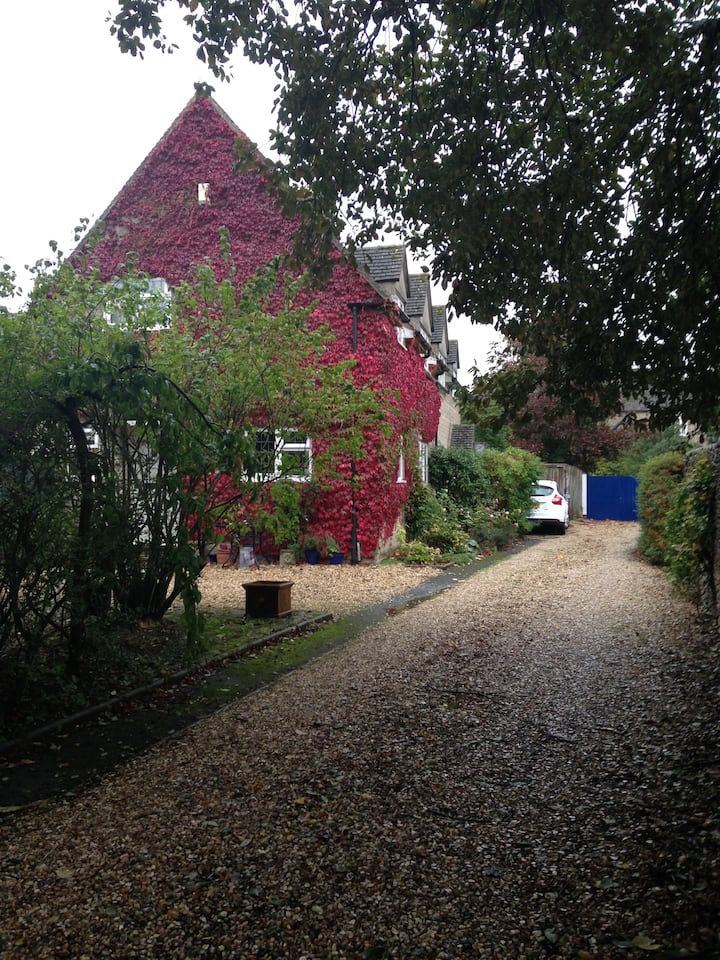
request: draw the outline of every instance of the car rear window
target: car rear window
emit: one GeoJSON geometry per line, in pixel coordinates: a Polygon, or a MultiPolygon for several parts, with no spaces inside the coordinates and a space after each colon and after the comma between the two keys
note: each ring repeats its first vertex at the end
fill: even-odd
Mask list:
{"type": "Polygon", "coordinates": [[[551,496],[554,492],[553,488],[549,486],[541,485],[536,485],[533,489],[532,496],[539,497],[547,496],[551,496]]]}

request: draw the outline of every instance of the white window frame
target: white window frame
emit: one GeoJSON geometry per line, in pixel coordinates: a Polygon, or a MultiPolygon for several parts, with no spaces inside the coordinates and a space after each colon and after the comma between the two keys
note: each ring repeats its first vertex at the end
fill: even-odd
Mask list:
{"type": "MultiPolygon", "coordinates": [[[[150,331],[166,330],[170,324],[170,312],[171,290],[166,280],[160,276],[147,279],[146,289],[141,295],[141,299],[148,299],[156,294],[167,303],[167,312],[165,321],[154,325],[146,329],[150,331]]],[[[105,319],[109,326],[119,326],[124,324],[126,318],[118,308],[103,311],[105,319]]],[[[122,285],[117,283],[112,285],[118,287],[122,285]]]]}
{"type": "Polygon", "coordinates": [[[405,454],[403,445],[401,446],[399,454],[397,478],[396,481],[399,484],[403,484],[407,483],[405,454]]]}
{"type": "Polygon", "coordinates": [[[312,477],[313,466],[312,445],[312,439],[298,431],[289,430],[284,433],[267,428],[260,428],[255,431],[256,445],[256,453],[262,453],[261,438],[265,435],[268,439],[272,438],[272,449],[269,444],[266,448],[269,469],[255,475],[269,479],[285,479],[300,482],[309,482],[312,477]],[[287,472],[284,468],[283,459],[286,454],[298,454],[303,457],[307,465],[306,470],[302,473],[287,472]]]}
{"type": "Polygon", "coordinates": [[[396,334],[398,342],[404,350],[408,350],[407,341],[412,340],[413,338],[413,332],[402,325],[396,326],[396,334]]]}
{"type": "Polygon", "coordinates": [[[418,445],[419,456],[418,454],[418,468],[421,481],[425,484],[429,484],[429,444],[419,440],[418,445]]]}

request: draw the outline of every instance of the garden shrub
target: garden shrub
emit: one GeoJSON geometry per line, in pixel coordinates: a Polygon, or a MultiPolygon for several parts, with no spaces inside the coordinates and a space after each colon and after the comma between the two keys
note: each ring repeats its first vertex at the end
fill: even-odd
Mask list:
{"type": "Polygon", "coordinates": [[[533,487],[542,470],[539,459],[527,451],[512,447],[501,450],[492,448],[479,453],[460,449],[434,449],[430,456],[430,481],[436,492],[424,488],[416,493],[408,513],[408,535],[442,551],[444,556],[467,551],[468,540],[472,539],[479,550],[494,549],[508,544],[529,529],[525,519],[533,487]]]}
{"type": "Polygon", "coordinates": [[[442,519],[434,523],[422,532],[420,539],[429,546],[437,548],[444,554],[451,554],[460,553],[467,550],[468,536],[461,527],[457,519],[452,519],[447,513],[442,519]]]}
{"type": "Polygon", "coordinates": [[[644,465],[639,474],[638,501],[641,529],[639,540],[639,550],[643,558],[654,564],[665,565],[669,560],[669,550],[666,528],[666,521],[674,497],[682,480],[684,469],[684,455],[678,451],[670,451],[651,459],[644,465]]]}
{"type": "Polygon", "coordinates": [[[409,542],[417,540],[427,545],[438,549],[444,555],[467,553],[468,534],[465,532],[467,525],[462,523],[462,515],[469,513],[458,508],[444,491],[436,492],[416,477],[405,514],[405,528],[409,542]]]}
{"type": "Polygon", "coordinates": [[[429,565],[435,564],[439,562],[441,558],[441,552],[438,548],[430,546],[419,540],[407,540],[405,530],[401,529],[399,535],[394,557],[408,564],[429,565]]]}
{"type": "Polygon", "coordinates": [[[509,447],[504,450],[488,449],[481,454],[484,469],[489,479],[492,492],[492,503],[486,505],[495,507],[494,513],[500,513],[507,516],[497,517],[498,521],[509,519],[511,523],[517,523],[520,532],[526,532],[531,526],[524,520],[530,503],[532,490],[542,471],[542,465],[538,457],[527,451],[516,447],[509,447]]]}
{"type": "Polygon", "coordinates": [[[456,448],[432,448],[429,459],[429,481],[432,488],[438,493],[445,493],[457,507],[474,511],[479,502],[483,502],[492,495],[491,482],[484,468],[484,455],[468,450],[456,448]]]}
{"type": "Polygon", "coordinates": [[[419,475],[414,476],[404,516],[404,526],[409,540],[420,539],[425,531],[445,521],[445,511],[434,490],[420,480],[419,475]]]}
{"type": "Polygon", "coordinates": [[[520,536],[522,531],[521,516],[516,513],[512,515],[507,511],[483,505],[476,512],[471,520],[470,533],[473,539],[477,542],[480,549],[487,548],[496,549],[507,545],[520,536]]]}
{"type": "Polygon", "coordinates": [[[711,458],[706,451],[701,451],[688,465],[682,482],[675,491],[666,522],[667,560],[670,576],[674,584],[702,606],[715,609],[716,602],[713,572],[715,545],[715,515],[717,480],[711,458]]]}

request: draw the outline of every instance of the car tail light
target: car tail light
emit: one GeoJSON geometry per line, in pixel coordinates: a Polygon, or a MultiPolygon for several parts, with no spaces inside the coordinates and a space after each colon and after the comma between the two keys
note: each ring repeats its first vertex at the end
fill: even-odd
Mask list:
{"type": "Polygon", "coordinates": [[[552,498],[552,504],[557,506],[562,505],[563,500],[561,496],[557,493],[555,493],[552,498]]]}

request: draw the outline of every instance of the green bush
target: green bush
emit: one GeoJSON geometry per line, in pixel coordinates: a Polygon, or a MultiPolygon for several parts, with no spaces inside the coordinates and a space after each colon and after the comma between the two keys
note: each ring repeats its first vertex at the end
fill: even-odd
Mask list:
{"type": "Polygon", "coordinates": [[[675,491],[666,523],[667,561],[672,582],[685,593],[697,601],[705,600],[710,607],[715,607],[713,571],[715,540],[715,509],[717,482],[711,458],[704,450],[696,457],[685,473],[682,483],[675,491]]]}
{"type": "Polygon", "coordinates": [[[419,476],[415,476],[405,509],[404,520],[405,529],[409,540],[421,539],[423,533],[434,526],[445,521],[445,511],[434,490],[420,480],[419,476]]]}
{"type": "Polygon", "coordinates": [[[477,510],[472,519],[469,532],[481,551],[488,548],[497,549],[510,544],[522,534],[521,516],[516,513],[512,516],[509,512],[486,506],[482,506],[477,510]]]}
{"type": "Polygon", "coordinates": [[[491,502],[485,501],[485,506],[492,506],[498,522],[502,514],[503,523],[507,521],[518,526],[514,533],[526,532],[530,527],[525,518],[530,503],[532,490],[542,472],[542,464],[538,457],[525,450],[513,446],[504,450],[488,449],[481,454],[484,470],[489,479],[492,496],[491,502]]]}
{"type": "Polygon", "coordinates": [[[452,554],[461,553],[467,550],[468,536],[457,523],[444,522],[432,525],[422,533],[421,540],[427,545],[438,549],[443,554],[452,554]]]}
{"type": "Polygon", "coordinates": [[[430,481],[436,492],[418,482],[411,497],[406,514],[406,526],[409,538],[439,549],[444,556],[466,552],[469,539],[473,539],[480,550],[493,549],[506,545],[528,530],[525,518],[531,497],[531,491],[542,470],[539,459],[525,450],[509,447],[505,449],[486,449],[481,453],[465,450],[436,448],[430,454],[430,481]]]}
{"type": "Polygon", "coordinates": [[[405,531],[401,529],[397,549],[396,547],[394,557],[408,564],[429,565],[435,564],[439,562],[441,558],[441,551],[418,540],[413,540],[407,541],[405,531]]]}
{"type": "Polygon", "coordinates": [[[639,542],[639,549],[642,556],[651,563],[663,565],[669,561],[670,552],[667,540],[666,521],[674,497],[682,481],[685,457],[681,452],[671,451],[654,458],[647,462],[639,472],[638,503],[641,527],[639,542]]]}
{"type": "Polygon", "coordinates": [[[469,450],[453,448],[433,448],[430,454],[429,463],[429,481],[432,488],[438,493],[444,493],[458,507],[471,511],[475,510],[479,502],[483,502],[492,495],[491,481],[484,468],[484,454],[479,454],[469,450]]]}
{"type": "Polygon", "coordinates": [[[444,492],[436,493],[433,489],[416,479],[405,511],[405,530],[409,541],[420,541],[428,546],[438,549],[443,555],[461,554],[467,551],[468,536],[461,515],[468,512],[460,510],[444,492]]]}

